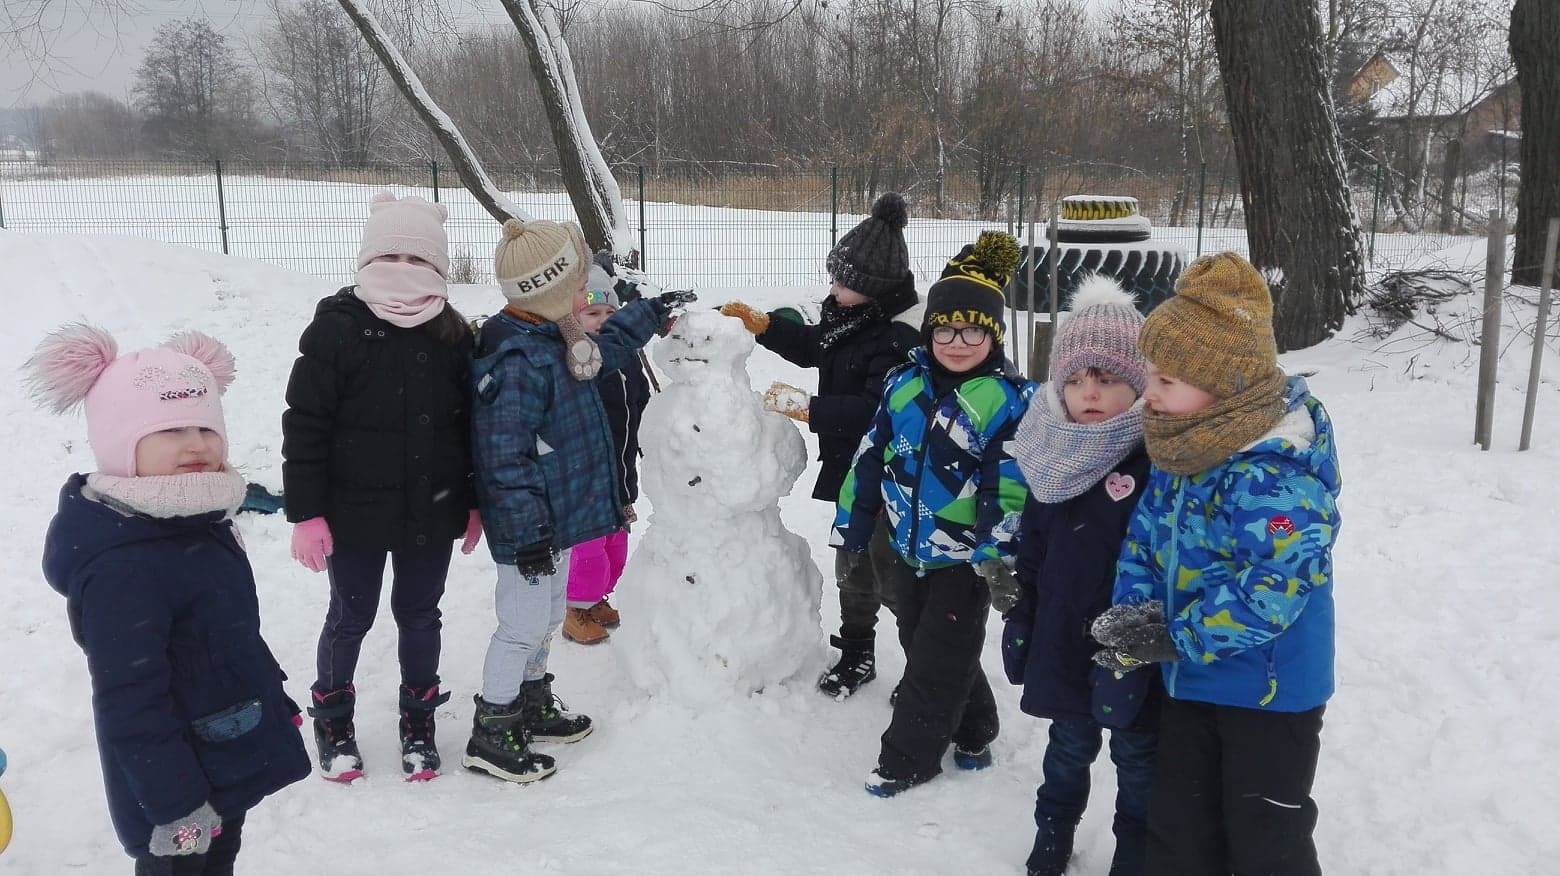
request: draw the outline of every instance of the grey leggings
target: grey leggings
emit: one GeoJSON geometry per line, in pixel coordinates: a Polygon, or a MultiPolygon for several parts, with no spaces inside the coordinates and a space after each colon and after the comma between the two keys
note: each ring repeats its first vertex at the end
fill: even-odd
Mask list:
{"type": "Polygon", "coordinates": [[[536,579],[523,579],[515,565],[498,565],[495,598],[497,622],[484,662],[482,696],[491,705],[506,705],[518,698],[522,682],[538,680],[544,677],[553,636],[564,620],[567,597],[568,570],[570,551],[564,550],[553,575],[536,579]]]}

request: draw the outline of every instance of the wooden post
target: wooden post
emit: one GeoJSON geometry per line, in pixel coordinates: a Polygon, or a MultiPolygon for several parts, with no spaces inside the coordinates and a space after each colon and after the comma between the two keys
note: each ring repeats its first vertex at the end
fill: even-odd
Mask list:
{"type": "Polygon", "coordinates": [[[1047,230],[1049,271],[1048,278],[1049,321],[1035,332],[1033,348],[1031,352],[1031,377],[1041,383],[1049,380],[1049,358],[1056,329],[1058,306],[1058,265],[1059,261],[1058,226],[1061,213],[1059,200],[1054,202],[1047,230]]]}
{"type": "Polygon", "coordinates": [[[1560,217],[1551,217],[1548,223],[1541,282],[1539,308],[1534,331],[1534,340],[1519,447],[1519,451],[1529,450],[1541,371],[1557,254],[1560,244],[1560,217]]]}
{"type": "Polygon", "coordinates": [[[1494,407],[1494,393],[1498,367],[1506,230],[1506,221],[1504,215],[1496,213],[1491,216],[1487,257],[1482,323],[1479,377],[1476,407],[1475,442],[1487,452],[1491,445],[1494,407]]]}

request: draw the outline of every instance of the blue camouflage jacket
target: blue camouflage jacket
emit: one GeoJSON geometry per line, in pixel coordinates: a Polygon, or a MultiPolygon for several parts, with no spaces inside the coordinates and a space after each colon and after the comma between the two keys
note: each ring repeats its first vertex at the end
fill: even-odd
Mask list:
{"type": "Polygon", "coordinates": [[[885,381],[883,398],[840,491],[832,543],[854,553],[866,550],[880,509],[887,512],[896,551],[913,567],[936,568],[1013,556],[1012,541],[1029,492],[1007,447],[1037,385],[1000,360],[989,371],[971,376],[941,398],[934,393],[928,349],[919,346],[910,352],[911,362],[891,372],[885,381]]]}
{"type": "Polygon", "coordinates": [[[1303,378],[1289,379],[1287,414],[1270,434],[1208,472],[1182,477],[1153,468],[1143,497],[1131,521],[1118,563],[1115,603],[1162,599],[1179,659],[1162,667],[1167,694],[1178,699],[1285,712],[1305,711],[1326,703],[1333,691],[1334,613],[1331,549],[1340,523],[1336,502],[1341,483],[1331,423],[1321,403],[1310,395],[1303,378]]]}
{"type": "MultiPolygon", "coordinates": [[[[503,312],[483,323],[472,373],[472,441],[479,507],[490,551],[496,563],[514,565],[517,549],[544,541],[561,550],[620,529],[626,522],[615,475],[613,441],[606,412],[594,382],[575,380],[567,370],[563,338],[554,323],[532,324],[503,312]]],[[[642,299],[622,307],[595,336],[605,371],[637,365],[636,354],[666,318],[666,309],[656,301],[642,299]]]]}

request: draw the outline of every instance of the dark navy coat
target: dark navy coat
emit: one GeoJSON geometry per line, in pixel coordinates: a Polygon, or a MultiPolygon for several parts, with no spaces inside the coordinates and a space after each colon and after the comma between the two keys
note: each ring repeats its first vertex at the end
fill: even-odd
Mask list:
{"type": "Polygon", "coordinates": [[[1020,602],[1007,614],[1003,638],[1003,658],[1009,681],[1022,685],[1021,710],[1036,717],[1083,716],[1120,726],[1098,712],[1102,706],[1114,712],[1133,711],[1152,695],[1158,673],[1143,669],[1119,679],[1094,665],[1091,658],[1101,647],[1089,634],[1090,623],[1110,606],[1118,558],[1129,522],[1148,480],[1149,461],[1141,445],[1114,469],[1113,491],[1106,488],[1111,474],[1067,502],[1048,504],[1029,498],[1019,527],[1016,574],[1020,585],[1020,602]]]}
{"type": "Polygon", "coordinates": [[[120,842],[131,856],[145,855],[153,827],[182,818],[208,801],[221,817],[238,816],[268,795],[310,774],[311,762],[293,718],[298,709],[283,691],[284,674],[261,636],[254,577],[231,523],[221,513],[166,519],[123,513],[81,494],[86,478],[76,474],[65,484],[45,544],[43,570],[49,585],[66,596],[72,634],[86,655],[92,683],[94,720],[109,809],[120,842]]]}
{"type": "Polygon", "coordinates": [[[623,505],[631,505],[638,499],[638,462],[641,452],[638,434],[643,412],[651,397],[651,388],[642,365],[636,356],[634,360],[620,369],[600,372],[595,381],[612,434],[620,499],[623,505]]]}

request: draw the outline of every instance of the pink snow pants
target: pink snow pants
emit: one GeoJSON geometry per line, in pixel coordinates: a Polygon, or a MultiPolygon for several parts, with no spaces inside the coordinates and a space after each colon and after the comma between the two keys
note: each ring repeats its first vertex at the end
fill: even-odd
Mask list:
{"type": "Polygon", "coordinates": [[[576,545],[572,550],[567,585],[567,604],[573,608],[588,608],[605,598],[613,591],[626,565],[628,534],[627,530],[620,530],[608,535],[576,545]]]}

